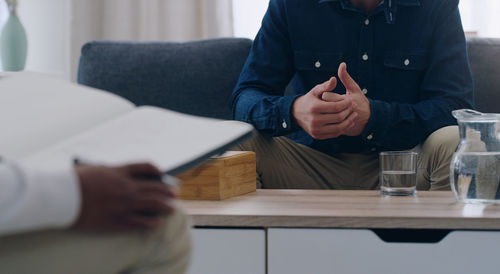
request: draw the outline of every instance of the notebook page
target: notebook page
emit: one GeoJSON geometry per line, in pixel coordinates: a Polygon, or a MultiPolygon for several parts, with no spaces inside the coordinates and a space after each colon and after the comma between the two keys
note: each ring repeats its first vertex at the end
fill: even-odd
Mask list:
{"type": "Polygon", "coordinates": [[[136,107],[130,102],[113,94],[71,83],[64,80],[32,72],[19,72],[15,73],[0,73],[0,153],[3,157],[13,159],[21,159],[44,148],[62,141],[117,116],[132,110],[136,107]]]}
{"type": "Polygon", "coordinates": [[[154,162],[162,171],[176,173],[184,170],[192,165],[217,153],[234,146],[235,142],[250,136],[253,128],[251,125],[234,121],[222,121],[214,119],[193,116],[154,107],[147,106],[135,108],[135,110],[81,134],[64,142],[25,159],[25,164],[53,164],[60,165],[76,157],[80,160],[93,163],[114,165],[140,161],[154,162]]]}

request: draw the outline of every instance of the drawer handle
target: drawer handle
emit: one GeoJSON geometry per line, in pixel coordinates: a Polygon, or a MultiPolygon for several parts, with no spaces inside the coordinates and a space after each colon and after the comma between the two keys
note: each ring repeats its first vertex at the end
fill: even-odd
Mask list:
{"type": "Polygon", "coordinates": [[[422,229],[371,229],[379,238],[385,242],[390,243],[421,243],[434,244],[439,242],[447,236],[452,230],[444,230],[422,229]]]}

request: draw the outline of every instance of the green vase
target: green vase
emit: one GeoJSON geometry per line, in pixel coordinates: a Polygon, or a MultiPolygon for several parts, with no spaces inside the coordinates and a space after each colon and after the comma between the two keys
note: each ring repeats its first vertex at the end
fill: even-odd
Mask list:
{"type": "Polygon", "coordinates": [[[0,37],[0,54],[4,71],[22,71],[25,67],[27,55],[27,36],[24,28],[18,16],[17,17],[15,6],[13,7],[9,7],[10,13],[9,17],[2,30],[0,37]]]}

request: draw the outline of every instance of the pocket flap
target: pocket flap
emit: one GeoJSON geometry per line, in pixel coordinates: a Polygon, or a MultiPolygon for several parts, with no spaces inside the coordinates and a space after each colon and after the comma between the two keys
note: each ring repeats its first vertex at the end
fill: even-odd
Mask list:
{"type": "Polygon", "coordinates": [[[384,61],[384,65],[388,67],[400,69],[405,70],[424,70],[427,65],[427,57],[424,51],[401,52],[389,52],[385,54],[384,61]]]}
{"type": "Polygon", "coordinates": [[[295,65],[296,69],[301,70],[331,71],[336,71],[343,59],[343,54],[336,52],[322,52],[300,51],[295,51],[294,56],[295,60],[295,65]]]}

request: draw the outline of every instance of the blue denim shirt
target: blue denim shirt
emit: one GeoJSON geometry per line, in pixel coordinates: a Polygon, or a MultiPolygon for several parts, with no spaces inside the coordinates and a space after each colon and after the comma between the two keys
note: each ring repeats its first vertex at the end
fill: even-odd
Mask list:
{"type": "MultiPolygon", "coordinates": [[[[287,135],[295,141],[331,155],[337,152],[361,152],[410,149],[422,142],[434,131],[445,126],[456,124],[456,120],[451,116],[452,109],[473,108],[473,86],[465,39],[458,8],[458,0],[386,0],[369,14],[353,6],[349,0],[271,0],[269,6],[231,99],[233,118],[253,124],[262,133],[273,136],[287,135]],[[362,134],[354,137],[343,136],[326,140],[315,140],[297,125],[291,113],[292,104],[296,98],[308,92],[315,86],[337,75],[338,66],[343,61],[347,63],[348,71],[365,93],[370,103],[371,117],[362,134]],[[292,79],[294,94],[285,93],[285,88],[292,79]]],[[[345,89],[340,82],[334,92],[345,94],[345,89]]]]}

